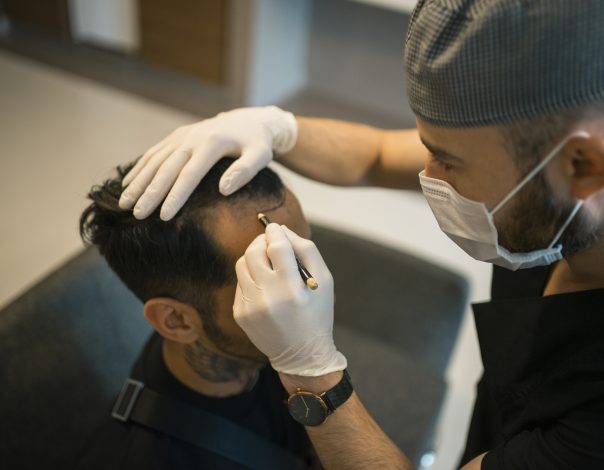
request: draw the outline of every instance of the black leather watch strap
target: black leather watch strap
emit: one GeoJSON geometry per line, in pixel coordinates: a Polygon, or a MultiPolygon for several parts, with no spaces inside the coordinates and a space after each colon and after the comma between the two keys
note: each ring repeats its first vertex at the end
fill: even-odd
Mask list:
{"type": "Polygon", "coordinates": [[[322,397],[331,412],[334,412],[335,410],[349,399],[353,392],[353,388],[350,377],[346,369],[344,370],[342,379],[331,389],[323,394],[322,397]]]}

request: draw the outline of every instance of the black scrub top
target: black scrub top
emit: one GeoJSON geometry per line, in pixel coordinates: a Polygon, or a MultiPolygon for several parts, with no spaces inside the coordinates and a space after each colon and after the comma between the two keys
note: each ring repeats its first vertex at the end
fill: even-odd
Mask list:
{"type": "MultiPolygon", "coordinates": [[[[267,366],[260,373],[258,381],[251,391],[227,398],[216,398],[202,395],[183,385],[169,372],[163,360],[161,336],[153,334],[133,368],[130,376],[142,381],[150,388],[158,392],[230,420],[288,450],[308,463],[309,468],[320,468],[318,461],[303,427],[291,418],[284,403],[286,393],[275,371],[267,366]]],[[[149,470],[174,470],[179,469],[202,470],[243,470],[247,468],[208,450],[200,448],[132,422],[125,423],[112,419],[108,411],[105,423],[89,438],[86,446],[82,449],[75,465],[78,469],[93,470],[97,469],[126,470],[142,469],[149,470]]],[[[283,470],[275,468],[266,470],[283,470]]]]}
{"type": "Polygon", "coordinates": [[[473,305],[476,325],[485,373],[477,387],[477,396],[462,465],[484,452],[488,452],[482,463],[481,470],[604,470],[604,289],[593,290],[547,296],[542,296],[550,272],[550,268],[537,268],[513,272],[495,266],[493,275],[492,298],[490,302],[473,305]]]}

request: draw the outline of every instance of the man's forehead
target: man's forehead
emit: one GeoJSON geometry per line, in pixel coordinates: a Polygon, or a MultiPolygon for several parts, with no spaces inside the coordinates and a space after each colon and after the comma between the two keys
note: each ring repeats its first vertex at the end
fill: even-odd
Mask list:
{"type": "Polygon", "coordinates": [[[244,199],[231,203],[222,203],[208,210],[204,219],[204,225],[214,238],[234,260],[240,257],[248,246],[256,237],[264,232],[264,228],[257,219],[258,212],[264,212],[272,222],[286,225],[296,232],[305,237],[309,236],[307,223],[296,198],[289,190],[285,189],[283,198],[272,198],[244,199]]]}

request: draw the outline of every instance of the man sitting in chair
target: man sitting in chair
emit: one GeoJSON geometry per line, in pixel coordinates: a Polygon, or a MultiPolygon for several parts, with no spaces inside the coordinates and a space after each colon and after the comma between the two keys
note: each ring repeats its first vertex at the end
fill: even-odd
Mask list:
{"type": "MultiPolygon", "coordinates": [[[[255,435],[260,441],[248,441],[230,428],[212,429],[216,422],[209,420],[209,436],[197,430],[198,436],[180,436],[129,420],[123,421],[108,416],[106,424],[93,435],[78,459],[78,468],[213,469],[245,469],[246,456],[239,446],[252,446],[251,453],[269,453],[270,448],[296,456],[310,469],[318,465],[304,429],[290,417],[284,402],[286,395],[275,371],[268,364],[267,358],[252,344],[234,320],[232,310],[236,287],[235,263],[250,243],[263,229],[257,218],[258,212],[264,212],[275,222],[286,225],[301,236],[308,239],[310,230],[297,200],[273,171],[264,168],[248,185],[227,198],[218,193],[218,181],[232,160],[225,158],[216,164],[201,182],[180,212],[169,222],[161,221],[158,212],[145,220],[137,220],[130,211],[120,209],[118,203],[122,188],[122,179],[129,169],[119,169],[119,176],[93,188],[88,197],[93,201],[81,216],[80,229],[83,239],[97,247],[115,273],[144,304],[143,314],[155,331],[145,346],[131,372],[131,378],[144,383],[144,389],[168,399],[168,415],[175,417],[178,435],[190,424],[197,426],[170,409],[170,402],[207,413],[255,435]],[[235,445],[229,442],[207,445],[213,439],[232,440],[235,445]],[[269,441],[268,447],[257,444],[269,441]]],[[[283,468],[275,453],[274,468],[283,468]]],[[[123,414],[129,401],[125,400],[119,413],[123,414]]],[[[134,385],[127,392],[139,391],[134,385]]]]}

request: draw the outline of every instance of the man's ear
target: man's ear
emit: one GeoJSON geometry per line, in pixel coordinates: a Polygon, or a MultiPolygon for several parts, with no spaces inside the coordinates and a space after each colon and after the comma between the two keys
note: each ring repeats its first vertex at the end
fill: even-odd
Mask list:
{"type": "Polygon", "coordinates": [[[574,198],[584,200],[601,190],[604,189],[604,139],[598,134],[587,137],[582,137],[573,139],[569,142],[568,155],[570,155],[569,164],[569,170],[572,179],[571,184],[571,192],[574,198]]]}
{"type": "Polygon", "coordinates": [[[164,338],[180,343],[192,343],[198,339],[202,326],[198,311],[190,305],[168,297],[161,297],[149,299],[144,305],[144,316],[154,329],[164,338]]]}

